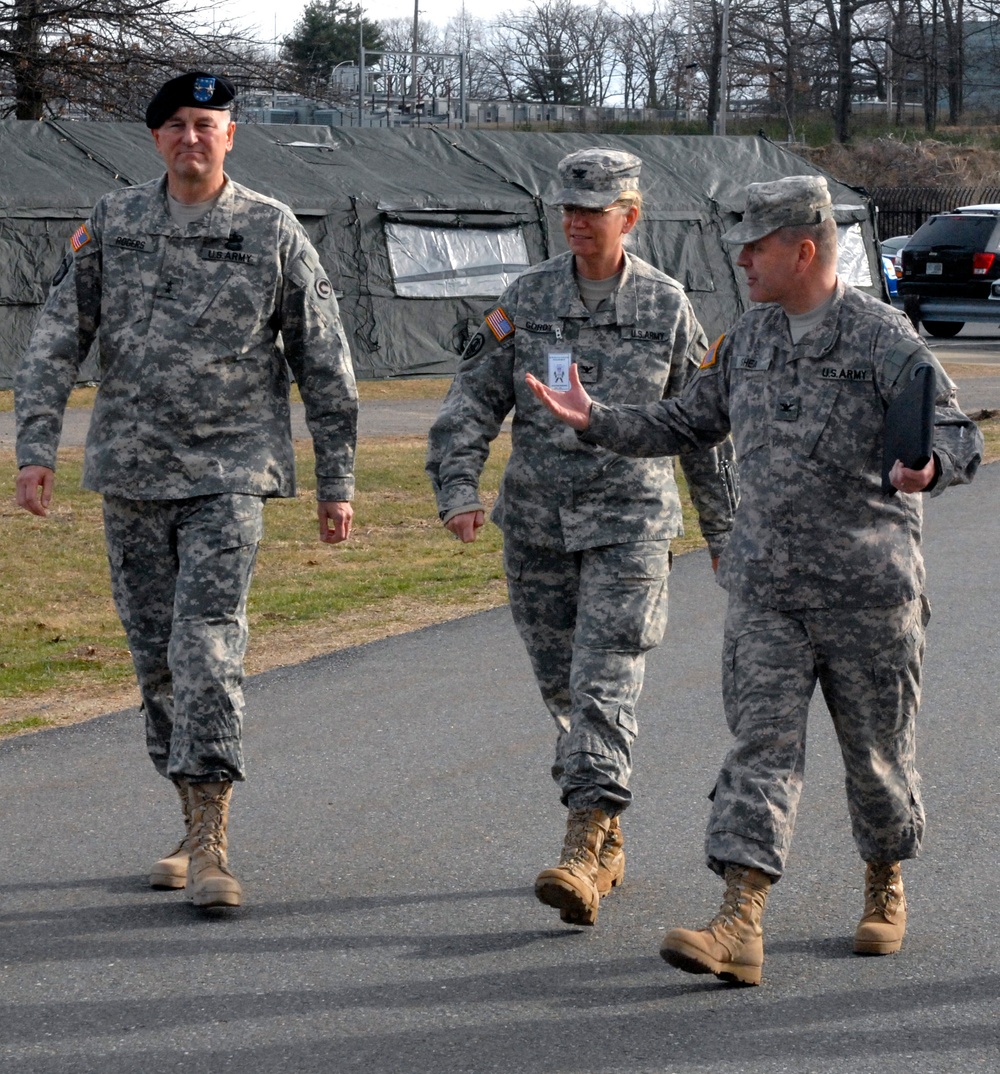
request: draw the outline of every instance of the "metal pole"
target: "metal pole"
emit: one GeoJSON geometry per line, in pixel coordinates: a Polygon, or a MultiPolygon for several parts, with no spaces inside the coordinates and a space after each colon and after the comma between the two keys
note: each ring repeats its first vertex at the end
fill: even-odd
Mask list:
{"type": "Polygon", "coordinates": [[[411,82],[412,95],[416,104],[417,92],[417,56],[419,44],[418,15],[419,17],[419,0],[414,0],[414,10],[412,36],[411,82]]]}
{"type": "Polygon", "coordinates": [[[358,92],[358,123],[359,129],[362,125],[363,117],[364,84],[365,70],[365,52],[363,40],[363,6],[359,3],[358,9],[359,23],[359,69],[358,92]]]}
{"type": "Polygon", "coordinates": [[[729,0],[724,0],[723,4],[722,25],[722,35],[720,65],[720,71],[719,116],[716,128],[718,136],[726,136],[726,120],[728,109],[728,61],[729,39],[729,0]]]}
{"type": "Polygon", "coordinates": [[[460,121],[459,124],[460,129],[464,129],[466,124],[466,85],[465,81],[466,63],[466,54],[460,51],[459,56],[460,79],[459,92],[460,121]]]}

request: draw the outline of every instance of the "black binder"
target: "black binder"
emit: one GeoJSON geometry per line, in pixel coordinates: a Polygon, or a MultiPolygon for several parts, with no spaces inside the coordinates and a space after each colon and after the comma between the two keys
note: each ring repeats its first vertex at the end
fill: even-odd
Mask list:
{"type": "Polygon", "coordinates": [[[888,406],[885,417],[882,474],[882,493],[891,495],[897,492],[888,479],[891,469],[897,459],[910,469],[922,469],[931,458],[933,450],[936,385],[935,372],[931,365],[925,363],[915,367],[909,384],[888,406]]]}

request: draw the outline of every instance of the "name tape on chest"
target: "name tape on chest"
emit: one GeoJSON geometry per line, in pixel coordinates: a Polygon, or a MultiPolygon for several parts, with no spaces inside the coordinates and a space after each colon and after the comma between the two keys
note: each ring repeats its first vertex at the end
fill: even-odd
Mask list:
{"type": "Polygon", "coordinates": [[[119,235],[114,240],[113,245],[119,248],[138,251],[144,251],[147,246],[147,241],[128,236],[119,235]]]}
{"type": "Polygon", "coordinates": [[[245,252],[241,250],[222,249],[209,247],[203,247],[198,254],[201,259],[210,261],[231,263],[243,265],[257,265],[259,261],[259,255],[245,252]]]}
{"type": "Polygon", "coordinates": [[[853,369],[830,366],[821,368],[821,378],[825,380],[832,380],[858,382],[871,382],[873,378],[873,371],[869,368],[853,369]]]}
{"type": "Polygon", "coordinates": [[[762,355],[740,354],[735,357],[733,363],[734,369],[752,371],[765,370],[769,369],[772,363],[773,354],[762,355]]]}

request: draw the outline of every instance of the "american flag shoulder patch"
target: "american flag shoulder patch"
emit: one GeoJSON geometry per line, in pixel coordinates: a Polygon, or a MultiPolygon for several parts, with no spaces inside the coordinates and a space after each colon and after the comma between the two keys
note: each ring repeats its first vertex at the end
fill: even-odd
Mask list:
{"type": "Polygon", "coordinates": [[[708,350],[703,357],[699,366],[700,369],[708,368],[716,364],[717,358],[719,348],[725,337],[723,333],[708,350]]]}
{"type": "Polygon", "coordinates": [[[92,237],[85,225],[81,225],[73,234],[70,239],[70,244],[74,252],[78,252],[82,247],[91,242],[92,237]]]}
{"type": "Polygon", "coordinates": [[[501,307],[497,307],[486,316],[485,320],[487,324],[497,341],[501,342],[514,333],[514,328],[506,314],[501,307]]]}

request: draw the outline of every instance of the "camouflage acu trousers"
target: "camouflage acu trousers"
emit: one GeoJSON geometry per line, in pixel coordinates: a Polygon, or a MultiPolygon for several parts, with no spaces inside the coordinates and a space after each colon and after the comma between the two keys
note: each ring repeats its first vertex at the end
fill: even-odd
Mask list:
{"type": "Polygon", "coordinates": [[[157,770],[166,777],[209,782],[244,779],[241,739],[244,704],[242,691],[243,659],[248,638],[246,603],[262,528],[263,499],[254,495],[222,494],[177,500],[143,501],[104,496],[104,521],[114,601],[127,636],[142,697],[148,751],[157,770]]]}
{"type": "Polygon", "coordinates": [[[632,802],[628,783],[632,767],[632,744],[638,730],[635,709],[642,688],[646,652],[661,642],[666,627],[669,562],[669,540],[605,546],[571,553],[505,541],[504,556],[512,614],[531,661],[541,694],[556,724],[557,740],[552,773],[560,787],[563,804],[571,808],[602,808],[613,817],[632,802]]]}
{"type": "Polygon", "coordinates": [[[808,709],[817,681],[832,718],[845,766],[847,800],[853,836],[863,860],[894,861],[916,857],[924,833],[924,816],[915,761],[915,721],[919,704],[925,627],[930,609],[925,597],[895,607],[781,612],[755,607],[730,598],[723,651],[723,693],[727,722],[735,739],[712,794],[713,803],[706,838],[708,867],[721,874],[727,862],[753,866],[775,876],[782,875],[789,850],[803,783],[808,709]]]}

